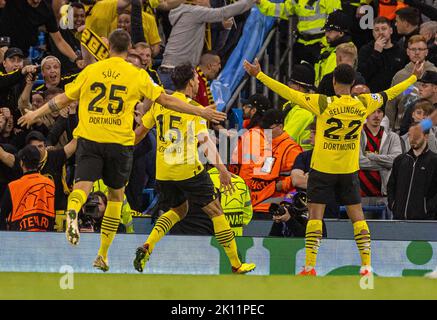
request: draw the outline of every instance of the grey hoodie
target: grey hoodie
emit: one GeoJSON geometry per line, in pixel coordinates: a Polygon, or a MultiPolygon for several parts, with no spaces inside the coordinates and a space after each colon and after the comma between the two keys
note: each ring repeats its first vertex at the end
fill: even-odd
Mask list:
{"type": "Polygon", "coordinates": [[[211,8],[195,5],[182,4],[170,11],[169,18],[172,28],[163,56],[162,66],[176,66],[182,63],[189,62],[194,66],[197,66],[204,46],[205,36],[205,23],[221,22],[232,17],[243,13],[251,8],[254,4],[254,0],[240,0],[232,4],[218,8],[211,8]]]}

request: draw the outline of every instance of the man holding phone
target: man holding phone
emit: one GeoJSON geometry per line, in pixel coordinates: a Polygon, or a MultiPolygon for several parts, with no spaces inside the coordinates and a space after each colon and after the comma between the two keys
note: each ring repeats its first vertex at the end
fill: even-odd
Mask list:
{"type": "Polygon", "coordinates": [[[401,69],[404,67],[403,52],[404,49],[397,44],[392,43],[391,38],[393,31],[390,20],[384,17],[377,17],[374,22],[373,35],[375,40],[363,46],[359,51],[358,64],[358,70],[365,79],[372,93],[373,92],[379,92],[389,88],[394,75],[401,69]]]}

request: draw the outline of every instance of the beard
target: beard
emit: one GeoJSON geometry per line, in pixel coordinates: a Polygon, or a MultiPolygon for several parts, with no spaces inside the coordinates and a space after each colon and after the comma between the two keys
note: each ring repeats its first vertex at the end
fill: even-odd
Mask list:
{"type": "Polygon", "coordinates": [[[423,147],[425,143],[425,140],[421,140],[423,141],[420,141],[416,143],[411,144],[411,148],[414,150],[417,150],[423,147]]]}

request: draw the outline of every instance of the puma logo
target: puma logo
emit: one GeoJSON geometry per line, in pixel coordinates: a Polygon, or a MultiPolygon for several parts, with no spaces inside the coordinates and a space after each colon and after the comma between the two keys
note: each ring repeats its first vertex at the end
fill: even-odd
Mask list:
{"type": "Polygon", "coordinates": [[[106,236],[108,239],[109,237],[109,233],[106,233],[102,231],[102,234],[106,236]]]}

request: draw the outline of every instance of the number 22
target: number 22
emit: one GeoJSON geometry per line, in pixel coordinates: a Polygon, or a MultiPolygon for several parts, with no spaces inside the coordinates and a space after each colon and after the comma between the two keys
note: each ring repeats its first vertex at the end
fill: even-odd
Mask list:
{"type": "MultiPolygon", "coordinates": [[[[333,140],[340,140],[341,136],[337,134],[332,133],[343,128],[343,122],[339,119],[335,118],[331,118],[326,121],[327,125],[332,125],[331,127],[325,130],[324,135],[325,138],[333,140]]],[[[357,132],[360,127],[362,123],[360,120],[354,120],[349,123],[348,128],[352,128],[353,129],[344,136],[344,140],[352,140],[357,138],[358,137],[358,133],[357,132]]]]}

